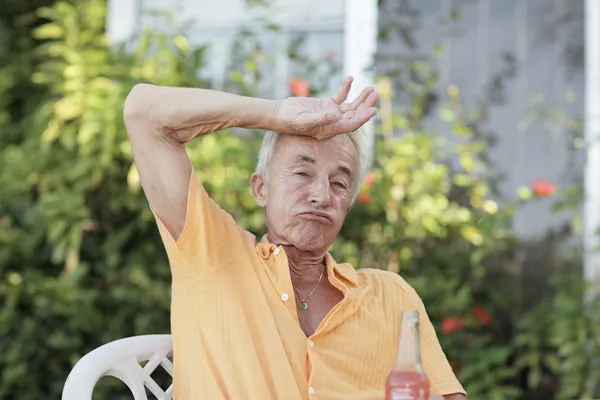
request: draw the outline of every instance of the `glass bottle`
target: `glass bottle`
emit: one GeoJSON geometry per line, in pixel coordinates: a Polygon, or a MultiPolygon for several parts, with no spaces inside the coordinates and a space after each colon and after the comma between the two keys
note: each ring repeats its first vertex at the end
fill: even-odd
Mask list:
{"type": "Polygon", "coordinates": [[[429,380],[422,367],[419,331],[419,315],[418,311],[404,311],[402,317],[402,322],[401,333],[396,362],[394,367],[388,376],[386,383],[386,400],[428,400],[430,393],[430,385],[429,380]]]}

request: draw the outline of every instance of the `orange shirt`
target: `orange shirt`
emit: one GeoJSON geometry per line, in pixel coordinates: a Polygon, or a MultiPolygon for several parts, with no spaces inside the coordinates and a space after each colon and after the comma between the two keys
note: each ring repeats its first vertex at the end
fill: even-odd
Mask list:
{"type": "Polygon", "coordinates": [[[399,275],[379,270],[355,270],[350,264],[337,264],[330,255],[326,256],[328,280],[344,294],[344,299],[330,311],[312,336],[306,337],[299,324],[286,255],[283,249],[264,240],[257,244],[254,236],[240,228],[231,217],[210,199],[193,172],[189,187],[186,224],[176,243],[157,217],[158,226],[169,257],[172,273],[171,325],[174,350],[174,398],[178,400],[261,399],[299,400],[304,399],[383,399],[385,380],[395,361],[403,310],[419,310],[423,364],[432,384],[432,394],[465,393],[455,376],[440,346],[422,303],[415,291],[399,275]]]}

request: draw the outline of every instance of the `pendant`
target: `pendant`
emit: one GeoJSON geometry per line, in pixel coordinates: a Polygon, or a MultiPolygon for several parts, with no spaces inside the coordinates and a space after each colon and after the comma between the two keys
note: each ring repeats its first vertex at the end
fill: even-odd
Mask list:
{"type": "Polygon", "coordinates": [[[302,302],[300,306],[303,310],[305,310],[309,307],[308,306],[306,302],[302,302]]]}

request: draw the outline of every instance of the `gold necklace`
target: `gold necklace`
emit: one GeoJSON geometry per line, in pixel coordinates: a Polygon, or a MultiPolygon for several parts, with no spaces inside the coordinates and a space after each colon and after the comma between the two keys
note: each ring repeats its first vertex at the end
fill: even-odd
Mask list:
{"type": "Polygon", "coordinates": [[[308,307],[307,301],[317,289],[324,274],[326,267],[327,266],[323,266],[320,276],[316,285],[313,289],[309,294],[308,296],[303,299],[299,296],[298,292],[294,289],[295,292],[297,297],[301,300],[301,304],[300,305],[301,309],[306,310],[308,307]]]}

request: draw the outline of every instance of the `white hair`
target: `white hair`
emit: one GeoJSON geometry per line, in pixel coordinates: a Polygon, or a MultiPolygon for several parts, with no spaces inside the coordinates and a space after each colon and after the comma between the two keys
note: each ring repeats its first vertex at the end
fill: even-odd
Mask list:
{"type": "MultiPolygon", "coordinates": [[[[358,156],[356,162],[356,172],[354,186],[352,189],[352,201],[354,201],[359,193],[366,172],[368,160],[364,131],[359,130],[347,134],[354,145],[358,156]]],[[[269,170],[274,151],[280,134],[272,131],[267,131],[264,136],[259,153],[257,165],[255,170],[255,174],[260,176],[269,181],[269,170]]]]}

